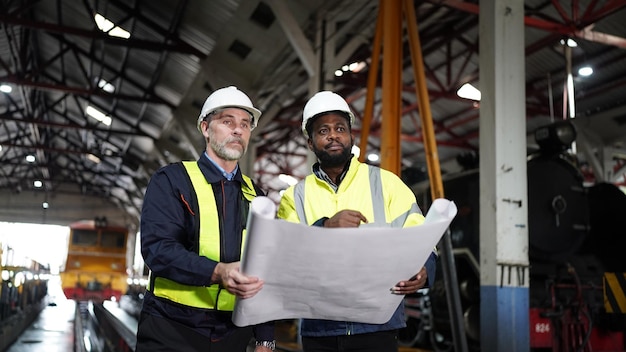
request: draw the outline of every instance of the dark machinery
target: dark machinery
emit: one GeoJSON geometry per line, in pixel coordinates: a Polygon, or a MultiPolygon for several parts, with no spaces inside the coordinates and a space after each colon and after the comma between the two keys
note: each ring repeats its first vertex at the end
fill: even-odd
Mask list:
{"type": "MultiPolygon", "coordinates": [[[[622,302],[626,288],[626,260],[622,257],[626,246],[626,195],[616,185],[605,183],[586,185],[576,161],[562,147],[548,142],[549,137],[561,137],[567,141],[576,137],[570,123],[560,122],[536,132],[541,151],[528,156],[528,211],[530,278],[530,343],[532,351],[626,351],[626,302],[622,302]],[[569,132],[557,132],[569,128],[569,132]]],[[[458,208],[458,213],[450,228],[464,315],[465,328],[470,349],[477,351],[480,347],[480,339],[479,222],[479,172],[473,169],[443,180],[447,198],[453,200],[458,208]]],[[[422,297],[428,303],[419,317],[422,328],[428,329],[430,339],[423,338],[421,343],[438,350],[451,350],[450,322],[443,283],[439,274],[438,280],[422,297]]],[[[430,192],[417,190],[422,205],[428,206],[430,192]]],[[[416,340],[410,343],[421,344],[416,340]]]]}

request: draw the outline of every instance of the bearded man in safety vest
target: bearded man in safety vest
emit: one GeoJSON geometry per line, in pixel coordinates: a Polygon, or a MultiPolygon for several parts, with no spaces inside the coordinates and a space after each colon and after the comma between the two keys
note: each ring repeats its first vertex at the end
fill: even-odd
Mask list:
{"type": "Polygon", "coordinates": [[[137,352],[172,351],[245,352],[253,334],[256,339],[255,352],[274,351],[274,327],[272,322],[253,327],[237,328],[231,320],[235,297],[251,298],[263,288],[263,282],[260,278],[247,276],[240,272],[240,258],[245,241],[247,216],[251,200],[258,195],[264,195],[238,167],[238,161],[246,151],[251,133],[261,114],[246,94],[232,86],[217,90],[206,99],[197,121],[197,127],[206,140],[206,150],[198,161],[173,163],[160,169],[152,176],[146,191],[141,218],[141,251],[145,262],[150,269],[150,283],[144,298],[137,334],[137,352]]]}
{"type": "MultiPolygon", "coordinates": [[[[354,115],[343,98],[331,91],[323,91],[314,95],[306,104],[303,111],[302,130],[307,140],[309,149],[314,152],[318,160],[312,167],[313,173],[284,192],[278,211],[278,217],[288,221],[323,227],[357,227],[364,222],[400,228],[420,225],[424,220],[413,193],[396,175],[388,171],[359,162],[351,153],[354,140],[350,129],[354,121],[354,115]]],[[[397,331],[406,326],[405,322],[403,304],[400,304],[389,321],[383,324],[372,324],[338,321],[303,319],[300,328],[304,352],[330,351],[398,352],[397,331]]],[[[435,279],[436,256],[433,252],[424,267],[414,277],[400,282],[392,289],[392,293],[401,295],[412,294],[435,279]]],[[[389,252],[389,260],[395,260],[393,252],[389,252]]]]}

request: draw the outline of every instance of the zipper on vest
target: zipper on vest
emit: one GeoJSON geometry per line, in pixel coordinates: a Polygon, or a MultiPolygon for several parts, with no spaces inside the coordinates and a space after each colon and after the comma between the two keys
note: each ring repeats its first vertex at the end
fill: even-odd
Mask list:
{"type": "Polygon", "coordinates": [[[220,239],[220,261],[226,260],[226,249],[225,236],[223,235],[223,231],[222,227],[226,222],[226,204],[225,185],[225,181],[220,179],[221,194],[222,208],[221,206],[222,217],[222,221],[220,221],[219,227],[220,235],[219,233],[220,239]]]}

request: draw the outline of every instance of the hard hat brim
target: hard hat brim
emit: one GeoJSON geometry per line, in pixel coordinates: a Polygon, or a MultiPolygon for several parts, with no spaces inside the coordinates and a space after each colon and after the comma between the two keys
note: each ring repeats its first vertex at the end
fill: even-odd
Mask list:
{"type": "Polygon", "coordinates": [[[255,108],[247,106],[239,105],[233,105],[221,106],[215,109],[207,111],[203,114],[200,114],[197,123],[197,127],[201,132],[200,125],[206,116],[219,109],[234,108],[238,108],[243,110],[247,112],[252,116],[254,121],[254,125],[252,129],[258,124],[258,121],[263,112],[255,108]]]}

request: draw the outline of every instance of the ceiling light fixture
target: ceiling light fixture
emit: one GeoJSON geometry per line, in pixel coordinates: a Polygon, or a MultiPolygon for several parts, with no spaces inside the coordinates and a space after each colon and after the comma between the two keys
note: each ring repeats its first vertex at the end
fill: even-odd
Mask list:
{"type": "Polygon", "coordinates": [[[469,83],[464,83],[457,91],[457,95],[462,98],[478,101],[482,100],[481,99],[481,93],[479,90],[469,83]]]}
{"type": "Polygon", "coordinates": [[[92,161],[94,163],[99,164],[101,161],[101,159],[95,155],[90,153],[89,152],[86,156],[88,160],[92,161]]]}
{"type": "Polygon", "coordinates": [[[342,76],[344,72],[350,72],[357,73],[364,69],[367,65],[365,61],[357,61],[359,62],[354,62],[350,64],[343,65],[340,69],[336,70],[334,74],[338,77],[342,76]]]}
{"type": "Polygon", "coordinates": [[[100,30],[112,36],[127,39],[130,37],[130,33],[127,31],[114,24],[114,23],[103,16],[97,13],[96,13],[94,17],[96,24],[100,30]]]}
{"type": "Polygon", "coordinates": [[[570,38],[566,39],[568,40],[561,39],[560,42],[561,45],[566,45],[571,48],[577,47],[578,45],[576,41],[570,38]]]}
{"type": "Polygon", "coordinates": [[[106,126],[110,126],[112,122],[112,118],[95,108],[89,105],[85,110],[86,114],[97,120],[101,122],[106,126]]]}
{"type": "Polygon", "coordinates": [[[100,79],[98,83],[98,87],[108,93],[112,93],[115,91],[115,87],[110,83],[103,79],[100,79]]]}
{"type": "Polygon", "coordinates": [[[580,76],[587,77],[593,74],[593,68],[589,66],[584,66],[580,68],[579,67],[578,73],[580,76]]]}
{"type": "Polygon", "coordinates": [[[6,84],[0,84],[0,92],[7,93],[11,93],[12,91],[12,87],[10,85],[6,84]]]}
{"type": "Polygon", "coordinates": [[[361,62],[355,62],[349,65],[350,72],[351,71],[357,73],[361,71],[362,69],[366,67],[366,63],[363,61],[359,61],[361,62]]]}

